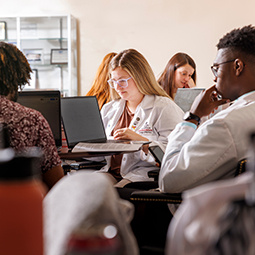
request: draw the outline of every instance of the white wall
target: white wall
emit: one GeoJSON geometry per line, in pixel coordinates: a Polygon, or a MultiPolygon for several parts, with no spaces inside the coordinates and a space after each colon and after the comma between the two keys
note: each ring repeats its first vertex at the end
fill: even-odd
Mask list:
{"type": "Polygon", "coordinates": [[[207,87],[213,84],[213,77],[210,68],[215,56],[218,39],[234,28],[254,23],[255,0],[245,0],[241,2],[237,0],[198,0],[194,1],[188,0],[74,0],[45,0],[41,1],[27,0],[10,0],[2,4],[0,10],[0,16],[9,16],[65,14],[70,13],[78,19],[78,32],[79,40],[78,44],[79,60],[79,94],[83,95],[89,90],[98,66],[104,56],[111,51],[117,52],[129,48],[135,48],[145,56],[151,65],[157,78],[173,54],[180,51],[185,52],[193,57],[197,65],[198,80],[197,85],[201,87],[207,87]]]}

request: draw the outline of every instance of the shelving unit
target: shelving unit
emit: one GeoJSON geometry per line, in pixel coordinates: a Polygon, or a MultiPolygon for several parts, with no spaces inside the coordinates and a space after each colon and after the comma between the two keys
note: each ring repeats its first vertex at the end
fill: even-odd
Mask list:
{"type": "Polygon", "coordinates": [[[6,42],[15,44],[26,56],[31,66],[33,73],[30,87],[28,86],[24,89],[56,89],[60,90],[63,96],[73,96],[77,95],[77,54],[76,31],[76,19],[71,15],[55,15],[57,16],[5,17],[0,18],[0,23],[4,22],[6,31],[0,31],[1,36],[0,40],[6,42]],[[53,49],[55,50],[53,56],[52,53],[53,49]]]}

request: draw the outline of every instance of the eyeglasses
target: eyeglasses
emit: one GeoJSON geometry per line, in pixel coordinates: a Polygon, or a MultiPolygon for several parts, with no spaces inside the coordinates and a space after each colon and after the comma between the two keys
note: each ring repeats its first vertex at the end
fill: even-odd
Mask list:
{"type": "Polygon", "coordinates": [[[218,75],[218,71],[219,65],[225,64],[228,63],[235,61],[235,59],[233,60],[226,61],[218,64],[216,64],[212,66],[211,65],[211,69],[215,77],[219,76],[218,75]]]}
{"type": "Polygon", "coordinates": [[[126,79],[120,79],[116,81],[117,80],[110,79],[107,81],[109,85],[111,88],[115,88],[116,85],[117,87],[117,83],[120,87],[124,88],[128,87],[128,80],[129,80],[133,77],[130,77],[126,79]]]}

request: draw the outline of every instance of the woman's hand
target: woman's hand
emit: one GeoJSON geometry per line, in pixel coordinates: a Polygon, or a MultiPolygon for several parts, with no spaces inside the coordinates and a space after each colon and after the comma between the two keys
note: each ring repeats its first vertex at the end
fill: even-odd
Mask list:
{"type": "Polygon", "coordinates": [[[196,87],[196,84],[195,84],[193,79],[191,77],[190,80],[188,82],[188,87],[191,88],[196,87]]]}
{"type": "MultiPolygon", "coordinates": [[[[148,141],[150,140],[140,135],[128,128],[123,128],[115,131],[113,135],[114,139],[119,140],[129,140],[144,141],[148,141]]],[[[149,145],[144,145],[143,144],[142,149],[145,153],[146,154],[148,153],[148,149],[149,145]]]]}
{"type": "Polygon", "coordinates": [[[149,141],[148,139],[140,135],[128,128],[122,128],[117,130],[116,130],[113,135],[114,139],[119,140],[130,140],[145,141],[149,141]]]}

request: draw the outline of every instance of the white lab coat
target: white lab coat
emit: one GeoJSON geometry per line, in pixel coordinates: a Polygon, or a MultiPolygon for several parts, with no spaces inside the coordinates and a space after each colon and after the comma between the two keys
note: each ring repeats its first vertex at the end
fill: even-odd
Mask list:
{"type": "MultiPolygon", "coordinates": [[[[222,222],[222,218],[229,210],[231,202],[237,200],[244,199],[246,193],[253,180],[251,172],[240,175],[239,177],[228,180],[212,182],[184,192],[183,195],[183,201],[176,213],[170,224],[167,237],[166,255],[200,255],[209,254],[209,250],[215,245],[221,235],[221,231],[225,232],[230,229],[236,228],[236,231],[240,230],[239,238],[240,242],[235,242],[235,236],[232,231],[233,239],[228,241],[223,245],[230,250],[229,254],[233,254],[231,250],[239,251],[237,249],[241,242],[245,247],[254,248],[254,217],[246,213],[245,217],[242,221],[238,220],[233,227],[230,227],[232,217],[234,217],[234,213],[230,214],[230,222],[222,222]],[[245,243],[241,241],[245,239],[245,243]],[[227,246],[231,244],[231,248],[227,246]]],[[[248,254],[243,252],[237,254],[248,254]]],[[[253,252],[249,254],[254,254],[254,249],[253,252]]],[[[236,210],[235,217],[237,214],[236,210]]]]}
{"type": "Polygon", "coordinates": [[[168,137],[168,143],[163,160],[159,178],[159,186],[162,191],[171,193],[183,191],[214,180],[223,179],[227,179],[234,176],[235,170],[239,161],[247,156],[247,150],[249,142],[249,134],[255,130],[255,92],[250,92],[240,97],[236,100],[226,109],[221,111],[205,122],[196,130],[195,125],[188,122],[179,123],[175,129],[168,137]]]}
{"type": "MultiPolygon", "coordinates": [[[[145,95],[141,103],[137,107],[133,119],[130,124],[129,128],[141,135],[147,138],[151,141],[155,141],[159,143],[161,147],[165,148],[168,136],[178,123],[182,121],[183,113],[180,107],[175,104],[172,100],[166,97],[151,95],[145,95]]],[[[149,181],[147,174],[148,171],[158,169],[155,165],[155,161],[149,153],[147,157],[143,151],[139,151],[134,153],[124,154],[122,160],[120,172],[122,177],[131,180],[132,182],[137,181],[149,181]]],[[[101,113],[106,132],[107,137],[110,137],[112,132],[123,112],[125,107],[126,101],[122,99],[114,100],[103,106],[101,113]]],[[[107,172],[110,166],[110,157],[106,157],[107,165],[99,171],[107,172]]]]}

